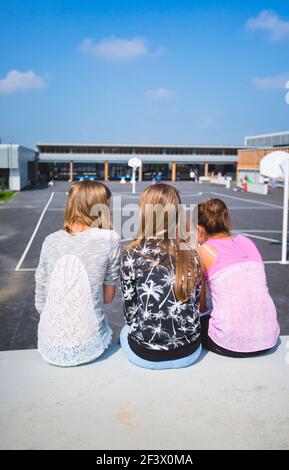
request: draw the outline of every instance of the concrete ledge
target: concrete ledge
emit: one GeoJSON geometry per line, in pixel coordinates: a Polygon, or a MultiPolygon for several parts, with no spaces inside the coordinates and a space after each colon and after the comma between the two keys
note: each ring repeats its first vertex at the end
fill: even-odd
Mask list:
{"type": "Polygon", "coordinates": [[[210,177],[206,176],[200,176],[199,178],[199,182],[200,184],[205,183],[209,183],[210,181],[210,177]]]}
{"type": "Polygon", "coordinates": [[[248,183],[247,186],[247,191],[253,193],[264,195],[267,195],[268,193],[268,184],[249,183],[248,183]]]}
{"type": "Polygon", "coordinates": [[[229,189],[231,184],[232,178],[230,177],[224,178],[226,177],[211,177],[210,180],[210,184],[222,186],[224,186],[228,189],[229,189]]]}
{"type": "Polygon", "coordinates": [[[241,359],[231,359],[205,352],[198,363],[189,368],[181,370],[151,371],[138,368],[127,362],[121,350],[115,347],[106,353],[106,357],[92,364],[75,368],[62,369],[45,364],[36,350],[0,352],[0,371],[1,377],[0,408],[1,420],[0,449],[204,449],[289,449],[289,378],[288,337],[282,337],[282,341],[275,353],[257,358],[241,359]]]}

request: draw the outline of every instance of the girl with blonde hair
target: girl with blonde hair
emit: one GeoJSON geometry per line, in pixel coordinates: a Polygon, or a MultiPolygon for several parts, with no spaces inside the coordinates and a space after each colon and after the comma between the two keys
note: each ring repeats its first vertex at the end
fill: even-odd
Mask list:
{"type": "Polygon", "coordinates": [[[201,352],[199,308],[201,281],[201,269],[199,256],[186,238],[184,225],[186,218],[182,216],[180,195],[174,186],[166,184],[154,184],[143,192],[140,199],[140,215],[141,221],[138,236],[126,249],[121,259],[121,285],[124,303],[124,312],[126,324],[122,330],[120,337],[121,346],[128,359],[137,366],[153,369],[179,368],[189,366],[197,360],[201,352]]]}
{"type": "Polygon", "coordinates": [[[110,222],[109,209],[110,190],[103,184],[99,182],[86,181],[73,184],[69,192],[64,219],[64,229],[51,234],[44,241],[36,274],[35,306],[40,315],[40,320],[38,330],[38,349],[43,358],[49,363],[59,366],[74,366],[92,361],[101,355],[111,342],[112,332],[108,325],[104,309],[104,303],[111,303],[114,297],[119,271],[119,237],[113,230],[110,222]]]}

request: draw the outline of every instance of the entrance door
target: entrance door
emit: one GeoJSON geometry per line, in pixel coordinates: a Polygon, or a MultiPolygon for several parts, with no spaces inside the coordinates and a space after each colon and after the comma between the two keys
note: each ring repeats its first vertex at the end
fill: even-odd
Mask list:
{"type": "Polygon", "coordinates": [[[191,172],[193,171],[195,175],[195,179],[197,180],[199,176],[203,175],[203,166],[205,165],[191,163],[189,164],[178,164],[177,162],[177,180],[192,180],[191,172]]]}
{"type": "Polygon", "coordinates": [[[165,164],[161,163],[158,164],[154,163],[145,163],[142,168],[143,170],[143,180],[147,180],[145,181],[152,180],[160,181],[167,180],[171,180],[171,169],[169,164],[165,164]]]}
{"type": "Polygon", "coordinates": [[[113,163],[109,163],[109,180],[122,180],[120,179],[130,180],[132,175],[132,169],[125,163],[119,163],[115,162],[113,163]]]}

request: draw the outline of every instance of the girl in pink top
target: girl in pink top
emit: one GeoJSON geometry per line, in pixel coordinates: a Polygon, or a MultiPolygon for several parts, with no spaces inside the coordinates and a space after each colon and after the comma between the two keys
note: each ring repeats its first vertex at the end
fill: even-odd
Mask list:
{"type": "MultiPolygon", "coordinates": [[[[263,261],[257,248],[251,240],[241,235],[231,236],[231,223],[226,204],[219,199],[211,199],[198,205],[198,233],[200,246],[199,251],[202,261],[205,279],[211,292],[212,304],[212,310],[210,315],[203,316],[201,320],[202,330],[202,343],[208,349],[219,354],[235,357],[244,357],[259,354],[272,348],[276,345],[280,331],[277,320],[276,309],[268,290],[263,261]]],[[[205,292],[203,296],[201,311],[205,309],[205,292]]]]}

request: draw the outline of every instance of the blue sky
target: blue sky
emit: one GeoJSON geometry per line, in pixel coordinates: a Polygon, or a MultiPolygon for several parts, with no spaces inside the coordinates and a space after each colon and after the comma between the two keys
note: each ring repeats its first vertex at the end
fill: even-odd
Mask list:
{"type": "Polygon", "coordinates": [[[13,142],[31,146],[37,141],[59,141],[112,143],[177,144],[243,144],[244,135],[289,130],[289,105],[285,100],[285,85],[289,79],[289,6],[287,1],[210,1],[160,0],[132,1],[88,0],[74,1],[0,0],[0,137],[3,142],[13,142]]]}

